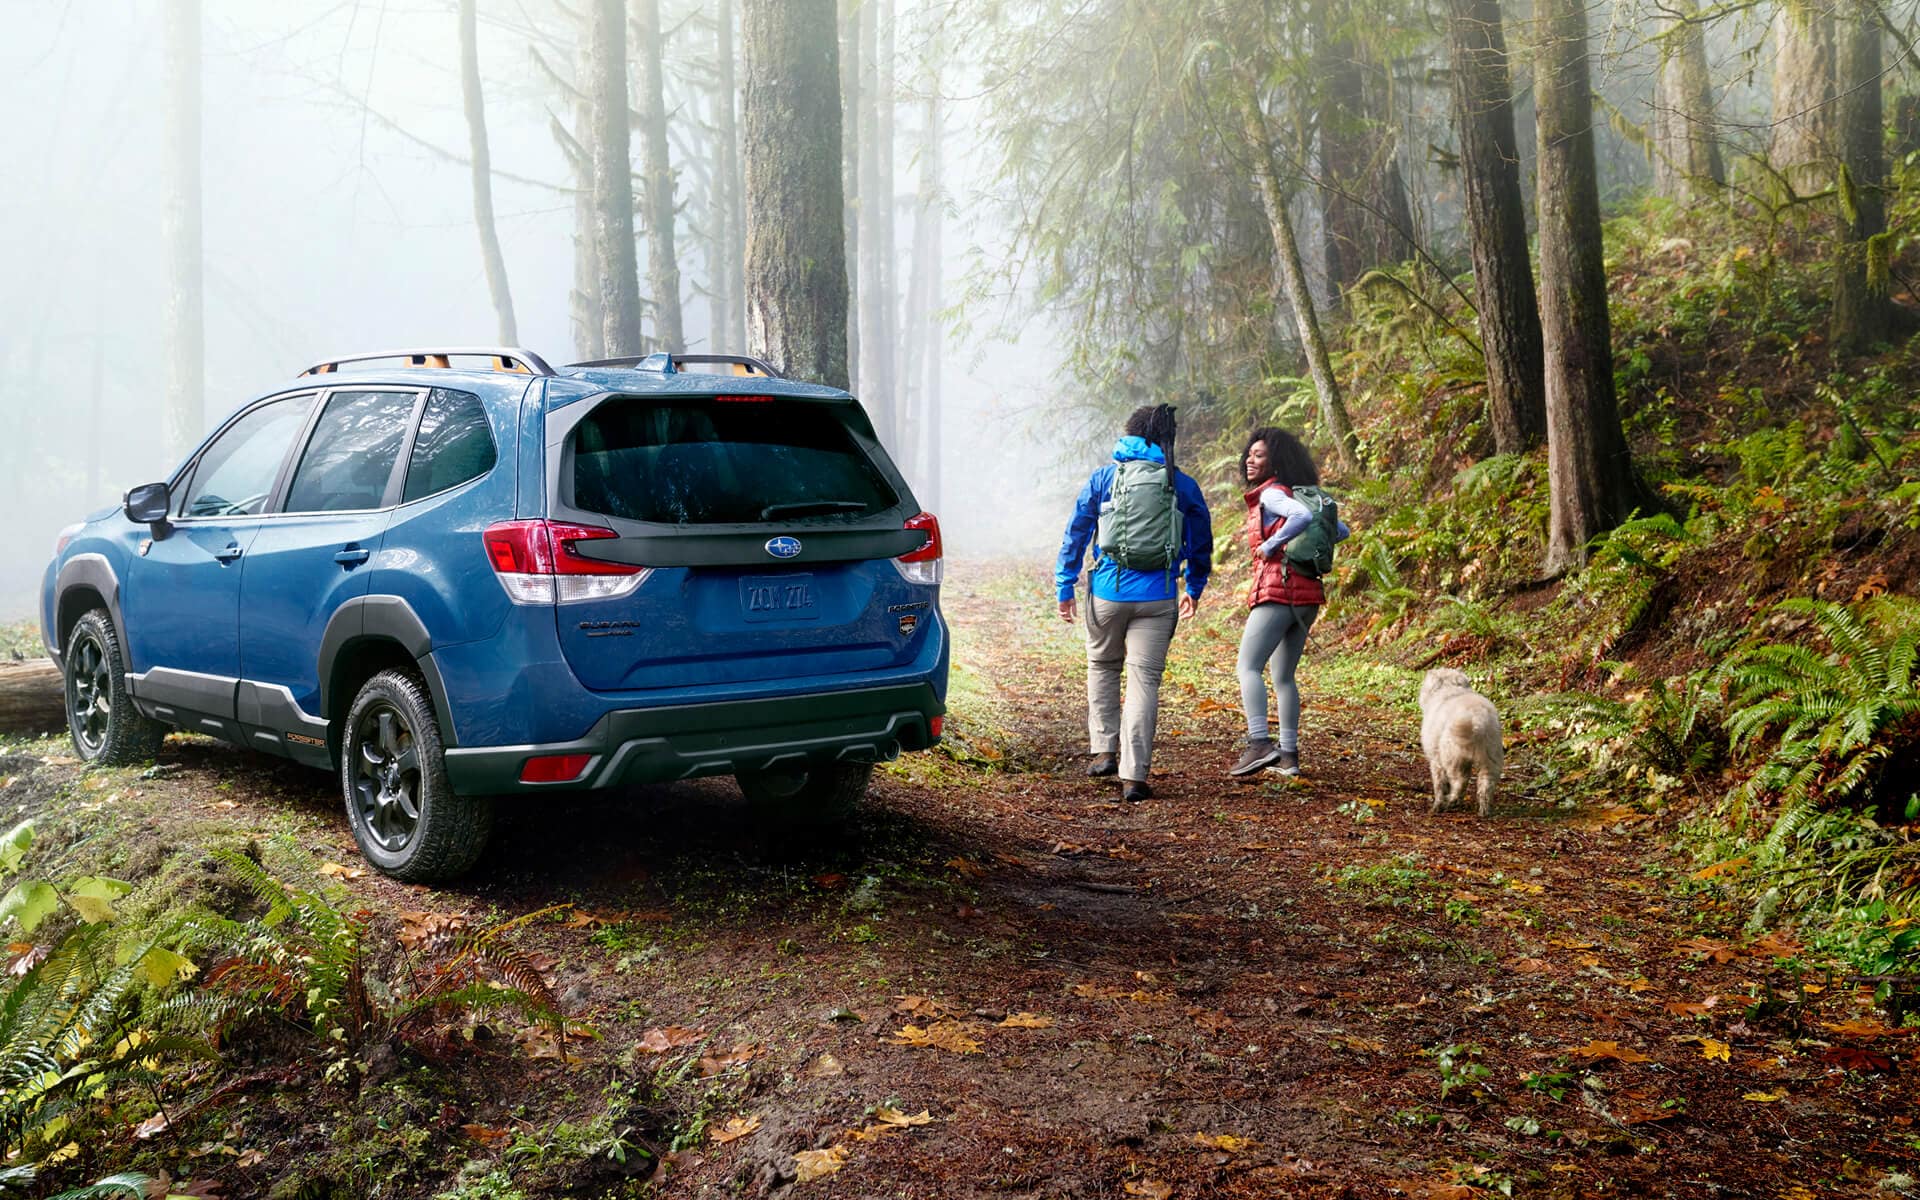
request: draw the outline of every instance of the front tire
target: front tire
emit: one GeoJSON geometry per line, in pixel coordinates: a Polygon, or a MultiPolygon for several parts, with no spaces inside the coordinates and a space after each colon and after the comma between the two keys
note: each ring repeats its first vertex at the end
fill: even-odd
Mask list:
{"type": "Polygon", "coordinates": [[[743,773],[735,777],[756,823],[776,829],[792,829],[849,819],[866,795],[873,769],[872,763],[837,763],[795,772],[778,771],[743,773]]]}
{"type": "Polygon", "coordinates": [[[118,633],[106,609],[96,608],[84,614],[69,633],[62,665],[69,732],[79,757],[88,762],[112,766],[132,765],[154,759],[167,730],[165,726],[140,714],[125,683],[125,657],[118,633]]]}
{"type": "Polygon", "coordinates": [[[375,675],[363,685],[348,712],[343,733],[340,760],[341,782],[349,822],[362,855],[381,872],[406,882],[430,883],[448,880],[468,870],[484,852],[491,832],[492,808],[489,799],[454,795],[446,776],[441,732],[424,682],[409,672],[390,670],[375,675]]]}

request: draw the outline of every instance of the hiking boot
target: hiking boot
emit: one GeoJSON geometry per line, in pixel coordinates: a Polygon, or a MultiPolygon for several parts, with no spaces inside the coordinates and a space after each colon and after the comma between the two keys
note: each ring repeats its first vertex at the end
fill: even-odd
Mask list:
{"type": "Polygon", "coordinates": [[[1260,738],[1250,740],[1245,750],[1228,772],[1233,776],[1243,776],[1248,775],[1279,761],[1282,753],[1269,738],[1260,738]]]}
{"type": "Polygon", "coordinates": [[[1297,751],[1291,750],[1278,750],[1271,768],[1282,775],[1291,777],[1300,775],[1299,755],[1297,751]]]}
{"type": "Polygon", "coordinates": [[[1116,775],[1118,770],[1118,759],[1116,753],[1109,752],[1095,755],[1092,760],[1086,768],[1086,774],[1091,777],[1104,777],[1116,775]]]}
{"type": "Polygon", "coordinates": [[[1144,801],[1152,798],[1153,794],[1152,790],[1146,782],[1140,781],[1123,780],[1122,800],[1131,803],[1144,801]]]}

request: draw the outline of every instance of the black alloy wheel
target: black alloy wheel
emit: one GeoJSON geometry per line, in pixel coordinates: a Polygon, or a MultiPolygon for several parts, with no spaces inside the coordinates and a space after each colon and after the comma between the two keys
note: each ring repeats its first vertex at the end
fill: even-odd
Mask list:
{"type": "Polygon", "coordinates": [[[110,722],[112,689],[108,654],[96,632],[76,630],[68,651],[66,678],[67,713],[71,732],[82,758],[91,761],[99,758],[107,743],[110,722]]]}
{"type": "Polygon", "coordinates": [[[112,765],[127,765],[147,761],[156,756],[167,727],[140,714],[125,682],[125,659],[120,638],[106,609],[98,608],[84,613],[68,633],[62,662],[66,712],[70,735],[77,753],[84,761],[112,765]]]}
{"type": "Polygon", "coordinates": [[[392,704],[382,701],[366,706],[356,723],[354,740],[357,750],[352,763],[352,790],[362,826],[381,849],[396,855],[403,853],[418,831],[421,814],[420,793],[421,784],[420,757],[414,734],[404,714],[392,704]]]}

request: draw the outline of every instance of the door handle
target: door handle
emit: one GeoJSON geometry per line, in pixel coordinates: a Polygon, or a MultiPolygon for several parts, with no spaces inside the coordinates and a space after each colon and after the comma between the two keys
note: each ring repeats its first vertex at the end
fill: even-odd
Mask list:
{"type": "Polygon", "coordinates": [[[238,543],[234,541],[221,550],[214,552],[213,557],[224,563],[233,561],[241,556],[243,550],[238,543]]]}
{"type": "Polygon", "coordinates": [[[348,569],[365,562],[370,558],[370,551],[364,547],[350,546],[343,549],[334,555],[334,561],[341,564],[348,569]]]}

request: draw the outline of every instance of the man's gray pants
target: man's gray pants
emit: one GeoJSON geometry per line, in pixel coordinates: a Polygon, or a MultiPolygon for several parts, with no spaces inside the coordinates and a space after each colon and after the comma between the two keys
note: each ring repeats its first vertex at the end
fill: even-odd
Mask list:
{"type": "Polygon", "coordinates": [[[1148,777],[1157,722],[1158,695],[1169,647],[1178,619],[1178,600],[1127,602],[1089,597],[1085,618],[1088,649],[1089,744],[1093,753],[1119,753],[1119,778],[1143,783],[1148,777]],[[1125,704],[1121,704],[1121,676],[1123,663],[1126,674],[1125,704]]]}

